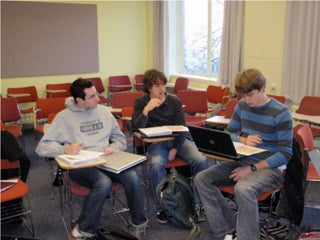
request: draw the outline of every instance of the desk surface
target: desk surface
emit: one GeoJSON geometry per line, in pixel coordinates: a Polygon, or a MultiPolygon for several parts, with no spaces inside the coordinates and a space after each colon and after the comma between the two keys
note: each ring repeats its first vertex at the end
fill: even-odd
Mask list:
{"type": "Polygon", "coordinates": [[[77,166],[72,166],[68,164],[63,161],[62,161],[57,158],[55,158],[55,160],[59,166],[61,168],[65,170],[73,169],[84,168],[93,167],[103,165],[107,163],[107,160],[102,158],[98,161],[97,161],[90,163],[75,165],[77,166]]]}
{"type": "Polygon", "coordinates": [[[174,140],[174,137],[170,136],[164,137],[151,137],[153,138],[143,137],[142,138],[141,133],[135,132],[134,131],[134,136],[141,140],[142,142],[147,143],[152,143],[164,141],[169,141],[174,140]]]}
{"type": "Polygon", "coordinates": [[[107,107],[111,113],[116,114],[118,114],[122,113],[122,108],[114,108],[110,106],[107,106],[107,107]]]}
{"type": "Polygon", "coordinates": [[[209,158],[214,159],[219,161],[223,161],[234,162],[235,160],[227,158],[226,158],[219,156],[215,155],[202,152],[203,155],[209,158]]]}
{"type": "Polygon", "coordinates": [[[320,116],[314,116],[302,114],[297,113],[293,112],[291,114],[293,119],[299,121],[303,122],[307,122],[311,124],[320,125],[320,116]]]}

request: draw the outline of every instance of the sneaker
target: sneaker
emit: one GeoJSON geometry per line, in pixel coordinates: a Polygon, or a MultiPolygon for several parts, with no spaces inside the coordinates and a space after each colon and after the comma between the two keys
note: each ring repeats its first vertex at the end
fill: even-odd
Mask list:
{"type": "Polygon", "coordinates": [[[237,240],[236,233],[235,229],[232,233],[227,234],[224,238],[224,240],[237,240]]]}
{"type": "Polygon", "coordinates": [[[142,235],[145,235],[145,231],[148,223],[148,218],[144,223],[137,225],[133,224],[131,220],[131,218],[129,218],[129,223],[128,225],[129,231],[132,236],[136,237],[137,240],[141,240],[142,239],[142,235]]]}
{"type": "Polygon", "coordinates": [[[157,212],[156,220],[161,224],[166,224],[168,221],[166,214],[165,215],[164,211],[160,211],[162,212],[157,212]]]}
{"type": "Polygon", "coordinates": [[[69,240],[98,240],[98,238],[97,237],[93,235],[89,236],[85,236],[79,231],[77,226],[75,227],[74,227],[71,231],[69,235],[69,240]]]}

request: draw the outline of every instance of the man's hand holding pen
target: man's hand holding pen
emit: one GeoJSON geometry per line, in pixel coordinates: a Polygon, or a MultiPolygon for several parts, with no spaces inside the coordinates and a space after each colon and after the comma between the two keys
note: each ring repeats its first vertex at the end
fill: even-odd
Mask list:
{"type": "Polygon", "coordinates": [[[78,143],[74,143],[72,144],[68,144],[64,146],[64,153],[72,155],[76,155],[77,154],[82,150],[82,146],[83,144],[78,143]]]}
{"type": "Polygon", "coordinates": [[[263,142],[261,137],[259,136],[261,135],[248,135],[246,139],[246,145],[254,147],[260,144],[262,144],[262,142],[263,142]]]}

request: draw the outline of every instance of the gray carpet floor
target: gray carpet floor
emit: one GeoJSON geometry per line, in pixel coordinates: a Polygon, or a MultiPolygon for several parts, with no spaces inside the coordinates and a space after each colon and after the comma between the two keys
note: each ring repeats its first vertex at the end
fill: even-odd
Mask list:
{"type": "MultiPolygon", "coordinates": [[[[64,211],[64,215],[66,222],[66,227],[63,223],[61,215],[59,187],[52,187],[52,183],[53,175],[56,171],[56,165],[54,161],[48,161],[37,156],[34,151],[37,142],[34,137],[32,130],[25,130],[26,151],[32,162],[29,178],[27,182],[30,188],[29,198],[30,197],[33,220],[36,235],[36,239],[45,240],[63,240],[68,239],[67,230],[70,231],[70,220],[64,199],[62,204],[64,211]]],[[[155,214],[151,208],[151,199],[149,194],[145,194],[145,202],[150,205],[146,211],[149,222],[146,234],[143,239],[148,240],[165,240],[169,239],[182,240],[188,236],[190,230],[179,229],[168,224],[162,225],[157,223],[155,219],[155,214]]],[[[306,195],[304,216],[302,224],[303,225],[320,227],[320,182],[309,183],[306,195]]],[[[1,239],[5,236],[23,237],[27,238],[31,236],[24,224],[3,224],[1,227],[1,239]]],[[[102,217],[100,221],[101,226],[114,226],[126,229],[125,225],[117,215],[102,217]]],[[[203,221],[200,225],[202,229],[202,234],[196,239],[203,240],[210,239],[208,223],[203,221]]],[[[73,208],[77,216],[83,200],[81,197],[74,200],[73,204],[73,208]]],[[[117,196],[125,201],[124,191],[117,191],[117,196]]],[[[136,169],[139,174],[141,174],[141,168],[139,165],[136,169]]],[[[122,216],[127,219],[128,213],[122,213],[122,216]]]]}

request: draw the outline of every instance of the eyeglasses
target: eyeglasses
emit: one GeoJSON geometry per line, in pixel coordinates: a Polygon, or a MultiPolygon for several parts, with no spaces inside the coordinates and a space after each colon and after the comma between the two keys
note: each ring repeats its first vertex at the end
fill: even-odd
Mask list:
{"type": "Polygon", "coordinates": [[[86,100],[91,100],[98,96],[99,93],[97,91],[96,93],[89,96],[84,99],[86,100]]]}

